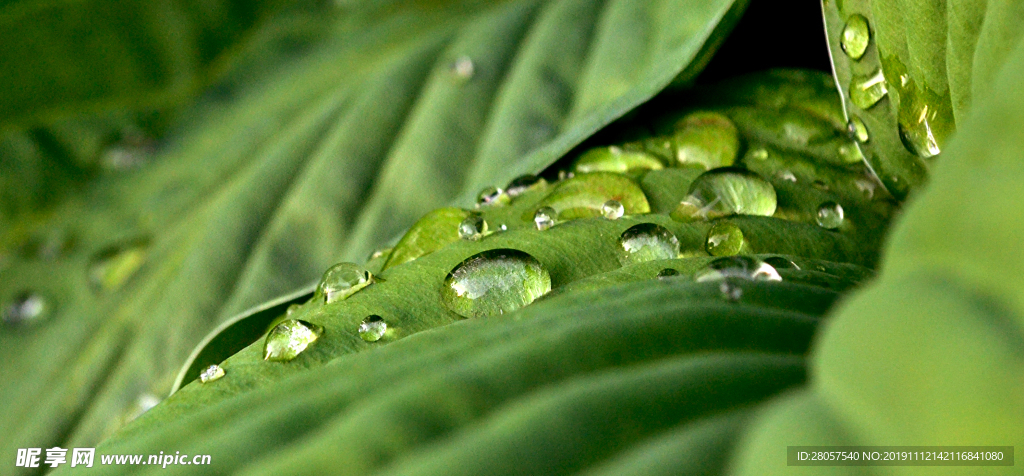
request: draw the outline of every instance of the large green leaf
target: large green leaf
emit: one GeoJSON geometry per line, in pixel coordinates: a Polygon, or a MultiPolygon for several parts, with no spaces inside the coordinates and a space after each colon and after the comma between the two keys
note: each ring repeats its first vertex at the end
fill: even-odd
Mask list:
{"type": "MultiPolygon", "coordinates": [[[[0,453],[10,454],[20,447],[89,446],[141,412],[170,389],[177,368],[205,333],[237,312],[313,281],[327,266],[340,259],[362,261],[374,247],[385,243],[426,211],[460,198],[465,206],[481,184],[503,184],[520,173],[537,172],[603,126],[658,92],[699,55],[712,35],[724,35],[746,2],[526,0],[502,2],[372,2],[346,6],[338,21],[319,25],[317,39],[297,52],[289,28],[269,29],[263,47],[290,52],[255,61],[229,75],[214,91],[182,114],[147,166],[103,175],[43,210],[21,215],[2,230],[0,297],[6,306],[26,291],[46,302],[42,320],[0,329],[2,404],[0,453]],[[54,243],[55,253],[40,254],[38,243],[54,243]]],[[[157,81],[176,83],[182,76],[147,69],[152,78],[123,78],[132,96],[157,81]]],[[[7,8],[29,8],[27,1],[7,8]]]]}
{"type": "Polygon", "coordinates": [[[925,180],[932,158],[942,150],[946,141],[968,116],[975,98],[984,97],[992,87],[994,77],[1024,31],[1017,20],[1024,12],[1021,2],[921,0],[837,0],[823,3],[836,80],[844,94],[846,111],[850,118],[863,121],[868,139],[860,145],[871,165],[890,191],[901,198],[925,180]],[[857,85],[866,82],[882,97],[876,100],[857,100],[857,85]]]}
{"type": "MultiPolygon", "coordinates": [[[[1013,242],[1024,230],[1021,207],[1024,194],[1019,184],[1024,178],[1024,100],[1019,79],[1024,73],[1024,42],[1019,41],[1003,69],[993,81],[992,92],[980,98],[937,165],[929,186],[908,209],[903,220],[894,230],[879,280],[842,306],[814,347],[810,387],[764,410],[737,457],[734,474],[790,474],[794,469],[785,465],[785,445],[993,445],[1023,447],[1024,438],[1024,356],[1024,260],[1013,242]]],[[[1021,474],[1019,462],[1012,467],[892,467],[884,474],[1021,474]]],[[[842,467],[829,474],[880,474],[864,468],[842,467]]]]}

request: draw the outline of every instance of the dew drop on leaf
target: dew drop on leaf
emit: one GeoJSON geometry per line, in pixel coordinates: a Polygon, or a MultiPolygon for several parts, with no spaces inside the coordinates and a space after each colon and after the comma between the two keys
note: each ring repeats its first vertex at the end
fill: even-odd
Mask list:
{"type": "Polygon", "coordinates": [[[554,225],[554,219],[556,212],[552,207],[540,207],[535,213],[533,218],[536,228],[542,231],[547,229],[554,225]]]}
{"type": "Polygon", "coordinates": [[[618,201],[613,199],[605,202],[602,207],[602,216],[607,219],[615,220],[623,216],[624,212],[624,206],[618,201]]]}
{"type": "Polygon", "coordinates": [[[901,141],[908,151],[920,157],[925,158],[933,157],[941,152],[938,140],[931,124],[935,119],[935,112],[929,109],[929,105],[924,105],[910,113],[905,113],[902,107],[898,116],[898,130],[901,141]]]}
{"type": "Polygon", "coordinates": [[[580,156],[573,164],[572,170],[577,173],[609,172],[624,173],[635,170],[661,170],[665,165],[656,157],[646,152],[634,150],[626,150],[617,146],[610,146],[591,149],[580,156]]]}
{"type": "Polygon", "coordinates": [[[472,214],[466,218],[458,225],[458,232],[460,239],[473,241],[478,240],[488,231],[488,224],[480,214],[472,214]]]}
{"type": "Polygon", "coordinates": [[[767,149],[763,147],[758,147],[760,148],[753,149],[748,152],[747,157],[750,157],[752,159],[762,161],[768,159],[769,153],[767,149]]]}
{"type": "Polygon", "coordinates": [[[448,309],[464,317],[471,318],[494,316],[514,311],[531,303],[551,290],[551,279],[549,273],[536,258],[522,251],[510,249],[496,249],[482,252],[468,258],[453,269],[447,276],[441,289],[441,300],[448,309]]]}
{"type": "Polygon", "coordinates": [[[127,244],[119,245],[107,248],[95,254],[90,260],[88,267],[88,280],[93,290],[108,292],[117,290],[127,282],[144,264],[148,255],[148,240],[143,239],[127,244]]]}
{"type": "Polygon", "coordinates": [[[200,374],[200,382],[204,384],[210,382],[217,380],[225,376],[225,370],[218,365],[214,364],[204,369],[200,374]]]}
{"type": "Polygon", "coordinates": [[[758,259],[748,256],[730,256],[716,259],[710,262],[706,268],[695,275],[695,281],[702,282],[717,281],[732,278],[753,281],[781,281],[782,279],[774,267],[758,259]]]}
{"type": "Polygon", "coordinates": [[[847,132],[851,138],[860,143],[864,143],[869,140],[869,136],[867,128],[863,121],[858,116],[851,116],[851,117],[847,124],[847,132]]]}
{"type": "Polygon", "coordinates": [[[452,63],[450,69],[453,75],[457,78],[464,81],[471,79],[474,76],[476,67],[472,59],[467,56],[461,56],[452,63]]]}
{"type": "Polygon", "coordinates": [[[286,317],[289,317],[297,311],[300,307],[298,304],[292,304],[287,307],[286,312],[286,317]]]}
{"type": "Polygon", "coordinates": [[[493,186],[488,186],[480,191],[477,197],[476,206],[477,208],[501,205],[507,205],[510,201],[510,196],[503,190],[493,186]]]}
{"type": "Polygon", "coordinates": [[[325,272],[317,288],[314,299],[320,299],[329,304],[349,297],[372,283],[372,274],[360,265],[349,262],[343,262],[333,266],[325,272]]]}
{"type": "Polygon", "coordinates": [[[375,342],[381,339],[387,330],[387,324],[381,316],[377,315],[370,315],[361,322],[358,328],[358,333],[361,339],[367,342],[375,342]]]}
{"type": "Polygon", "coordinates": [[[43,320],[48,314],[48,305],[45,299],[41,294],[34,292],[22,292],[4,304],[2,311],[2,319],[5,324],[9,326],[21,326],[37,324],[43,320]]]}
{"type": "Polygon", "coordinates": [[[887,84],[885,78],[881,69],[877,69],[875,72],[869,75],[857,75],[852,78],[849,88],[849,94],[851,102],[861,109],[865,110],[870,108],[879,102],[888,92],[887,84]]]}
{"type": "Polygon", "coordinates": [[[742,230],[734,224],[729,222],[717,222],[708,231],[705,243],[705,249],[711,256],[730,256],[738,254],[742,249],[744,242],[742,230]]]}
{"type": "Polygon", "coordinates": [[[264,360],[284,362],[292,360],[301,353],[311,344],[317,340],[323,332],[323,327],[301,320],[287,319],[276,326],[269,332],[266,338],[264,348],[264,360]]]}
{"type": "Polygon", "coordinates": [[[659,225],[650,223],[642,223],[633,226],[623,232],[619,237],[620,251],[620,264],[626,265],[661,259],[673,259],[679,257],[680,251],[680,244],[676,236],[669,230],[659,225]]]}
{"type": "Polygon", "coordinates": [[[775,212],[777,205],[777,197],[774,187],[767,181],[755,173],[741,168],[726,167],[708,171],[696,178],[691,184],[689,194],[671,214],[673,218],[682,221],[708,219],[737,214],[771,216],[775,212]]]}
{"type": "Polygon", "coordinates": [[[844,220],[844,211],[841,205],[832,201],[828,201],[819,205],[816,215],[816,220],[819,226],[826,229],[836,229],[840,227],[844,220]]]}
{"type": "Polygon", "coordinates": [[[870,31],[868,22],[866,18],[859,14],[853,14],[847,21],[842,31],[840,41],[840,45],[843,51],[853,60],[858,60],[862,57],[868,46],[870,41],[870,31]]]}
{"type": "Polygon", "coordinates": [[[674,268],[663,268],[657,273],[656,277],[662,280],[677,276],[680,274],[678,270],[674,268]]]}
{"type": "Polygon", "coordinates": [[[514,198],[535,188],[546,184],[546,180],[531,174],[527,174],[518,177],[509,182],[509,183],[506,187],[506,193],[509,197],[514,198]]]}
{"type": "Polygon", "coordinates": [[[679,121],[676,126],[676,132],[672,140],[677,165],[690,164],[698,164],[707,169],[731,166],[735,162],[740,146],[739,132],[732,120],[720,113],[714,112],[696,112],[688,115],[679,121]]]}
{"type": "Polygon", "coordinates": [[[763,261],[776,269],[800,269],[800,267],[790,260],[786,258],[779,256],[772,256],[764,259],[763,261]]]}
{"type": "Polygon", "coordinates": [[[791,171],[787,170],[783,170],[779,172],[778,171],[777,176],[779,179],[795,183],[798,181],[797,177],[791,171]]]}

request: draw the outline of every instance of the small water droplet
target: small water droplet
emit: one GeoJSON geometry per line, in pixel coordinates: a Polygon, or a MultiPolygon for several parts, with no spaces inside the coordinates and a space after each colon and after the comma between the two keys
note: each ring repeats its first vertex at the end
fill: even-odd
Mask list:
{"type": "Polygon", "coordinates": [[[680,274],[678,270],[673,268],[664,268],[659,271],[656,276],[658,279],[662,280],[677,276],[680,274]]]}
{"type": "Polygon", "coordinates": [[[554,225],[554,218],[557,212],[551,207],[540,207],[534,215],[534,222],[537,229],[542,231],[547,229],[554,225]]]}
{"type": "Polygon", "coordinates": [[[286,312],[286,317],[289,317],[293,314],[300,308],[300,304],[292,304],[287,307],[286,312]]]}
{"type": "Polygon", "coordinates": [[[481,252],[467,259],[454,268],[447,276],[441,289],[441,298],[446,307],[457,314],[469,318],[493,316],[514,311],[531,303],[551,290],[551,279],[547,270],[532,256],[522,251],[510,249],[497,249],[481,252]]]}
{"type": "Polygon", "coordinates": [[[315,299],[319,298],[328,304],[345,299],[369,285],[373,282],[372,275],[369,271],[356,263],[344,262],[333,266],[325,272],[318,286],[315,299]]]}
{"type": "Polygon", "coordinates": [[[749,157],[755,160],[761,160],[759,161],[767,160],[769,156],[769,151],[765,148],[762,147],[751,150],[748,154],[749,157]]]}
{"type": "Polygon", "coordinates": [[[742,230],[734,224],[729,222],[717,222],[710,228],[706,237],[705,249],[709,255],[716,256],[730,256],[738,254],[742,249],[744,242],[742,230]]]}
{"type": "Polygon", "coordinates": [[[508,183],[506,187],[506,193],[509,197],[513,198],[518,196],[539,186],[541,186],[547,183],[545,179],[530,174],[517,177],[508,183]]]}
{"type": "Polygon", "coordinates": [[[203,370],[200,375],[200,382],[204,384],[210,382],[217,380],[223,377],[225,374],[225,370],[218,365],[214,364],[215,365],[211,365],[203,370]]]}
{"type": "Polygon", "coordinates": [[[477,197],[476,206],[477,208],[501,205],[505,205],[510,203],[510,196],[503,190],[493,186],[488,186],[480,191],[477,197]]]}
{"type": "Polygon", "coordinates": [[[3,308],[2,313],[3,322],[11,326],[21,326],[34,324],[39,322],[47,316],[48,306],[46,301],[40,294],[33,292],[22,292],[6,303],[3,308]]]}
{"type": "Polygon", "coordinates": [[[841,205],[835,202],[829,201],[821,204],[817,210],[816,219],[819,226],[826,229],[836,229],[840,227],[844,220],[844,211],[841,205]]]}
{"type": "Polygon", "coordinates": [[[602,207],[602,216],[607,219],[615,220],[623,216],[624,212],[624,206],[618,201],[613,199],[605,202],[602,207]]]}
{"type": "Polygon", "coordinates": [[[870,41],[870,31],[867,19],[863,16],[859,14],[853,14],[847,21],[841,34],[840,44],[843,51],[853,60],[858,60],[862,57],[868,46],[870,41]]]}
{"type": "Polygon", "coordinates": [[[689,194],[671,214],[673,218],[682,221],[716,218],[736,214],[771,216],[776,211],[777,199],[774,187],[768,182],[755,173],[744,169],[728,167],[716,169],[706,172],[695,179],[691,184],[689,194]]]}
{"type": "Polygon", "coordinates": [[[788,181],[795,183],[798,181],[796,176],[791,171],[787,170],[783,170],[777,173],[777,177],[783,180],[788,181]]]}
{"type": "Polygon", "coordinates": [[[367,342],[375,342],[381,339],[387,330],[387,324],[380,315],[370,315],[363,320],[360,324],[358,331],[360,338],[367,342]]]}
{"type": "Polygon", "coordinates": [[[148,255],[148,240],[142,239],[128,244],[117,245],[101,250],[92,257],[88,269],[88,279],[90,284],[95,291],[114,291],[122,287],[144,264],[148,255]]]}
{"type": "Polygon", "coordinates": [[[123,417],[125,423],[132,421],[153,408],[160,403],[161,398],[151,393],[143,393],[137,398],[135,402],[123,417]]]}
{"type": "Polygon", "coordinates": [[[461,80],[469,80],[475,75],[475,65],[472,59],[467,56],[461,56],[452,63],[450,70],[454,76],[461,80]]]}
{"type": "Polygon", "coordinates": [[[680,253],[680,244],[676,236],[669,230],[659,225],[651,223],[642,223],[633,226],[623,232],[620,236],[619,241],[621,249],[620,258],[620,264],[626,265],[661,259],[671,259],[678,258],[680,253]]]}
{"type": "Polygon", "coordinates": [[[394,248],[389,247],[385,248],[379,249],[371,253],[369,260],[379,259],[384,257],[390,254],[393,249],[394,248]]]}
{"type": "Polygon", "coordinates": [[[924,105],[913,114],[905,114],[902,107],[898,116],[898,130],[901,141],[908,151],[922,158],[929,158],[939,154],[941,150],[936,135],[933,131],[931,123],[935,120],[935,113],[929,109],[929,105],[924,105]]]}
{"type": "Polygon", "coordinates": [[[851,116],[851,117],[847,124],[847,132],[850,137],[860,143],[864,143],[869,140],[869,136],[867,128],[863,121],[858,116],[851,116]]]}
{"type": "Polygon", "coordinates": [[[680,120],[676,127],[677,131],[672,139],[677,164],[698,164],[707,169],[731,166],[736,160],[740,146],[739,132],[735,125],[730,118],[720,113],[703,111],[692,113],[680,120]]]}
{"type": "Polygon", "coordinates": [[[800,269],[800,267],[790,260],[786,258],[779,256],[773,256],[771,257],[766,257],[763,261],[776,269],[800,269]]]}
{"type": "Polygon", "coordinates": [[[474,241],[478,240],[488,232],[488,224],[480,214],[472,214],[464,219],[459,225],[458,229],[459,237],[464,240],[469,240],[474,241]]]}
{"type": "Polygon", "coordinates": [[[886,80],[881,69],[877,69],[875,72],[869,75],[859,75],[852,78],[849,88],[849,94],[851,102],[861,109],[865,110],[870,108],[879,102],[888,92],[886,80]]]}
{"type": "Polygon", "coordinates": [[[705,269],[695,275],[695,281],[700,282],[705,282],[723,280],[731,278],[753,281],[781,281],[782,279],[775,268],[765,262],[749,256],[731,256],[716,259],[710,262],[705,269]]]}
{"type": "Polygon", "coordinates": [[[264,360],[285,362],[292,360],[318,339],[323,332],[323,327],[301,320],[287,319],[276,326],[269,332],[266,338],[264,348],[264,360]]]}
{"type": "Polygon", "coordinates": [[[855,184],[860,191],[865,194],[866,198],[871,199],[874,197],[874,192],[877,187],[877,183],[873,180],[869,179],[856,179],[855,184]]]}

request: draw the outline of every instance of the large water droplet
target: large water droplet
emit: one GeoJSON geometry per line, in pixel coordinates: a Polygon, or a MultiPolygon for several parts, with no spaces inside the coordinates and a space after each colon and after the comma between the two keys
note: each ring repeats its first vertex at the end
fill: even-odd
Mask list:
{"type": "Polygon", "coordinates": [[[311,344],[317,340],[323,332],[323,327],[301,320],[288,319],[275,326],[267,335],[264,347],[264,360],[285,362],[293,359],[301,353],[311,344]]]}
{"type": "Polygon", "coordinates": [[[716,222],[709,230],[706,238],[705,249],[711,256],[730,256],[738,254],[742,249],[744,242],[742,230],[734,224],[729,222],[716,222]]]}
{"type": "Polygon", "coordinates": [[[204,384],[210,382],[217,380],[223,377],[225,374],[225,370],[218,365],[214,364],[215,365],[211,365],[203,370],[200,375],[200,382],[204,384]]]}
{"type": "MultiPolygon", "coordinates": [[[[557,220],[561,221],[602,216],[602,207],[609,200],[616,200],[624,206],[625,213],[631,215],[649,213],[650,207],[645,194],[635,181],[621,174],[605,172],[579,174],[574,177],[559,183],[537,206],[541,207],[545,206],[550,207],[557,211],[557,220]]],[[[523,220],[533,219],[533,209],[524,213],[523,220]]]]}
{"type": "Polygon", "coordinates": [[[851,102],[858,107],[865,110],[870,108],[879,102],[888,92],[886,80],[881,69],[877,69],[875,72],[869,75],[859,75],[852,78],[849,88],[849,94],[851,102]]]}
{"type": "Polygon", "coordinates": [[[841,34],[840,43],[842,50],[851,58],[855,60],[859,60],[865,52],[870,41],[870,31],[867,19],[863,16],[859,14],[853,14],[847,21],[841,34]]]}
{"type": "Polygon", "coordinates": [[[923,158],[933,157],[941,152],[939,144],[931,125],[935,118],[935,111],[930,110],[928,105],[923,105],[913,114],[905,114],[902,107],[898,119],[898,130],[901,141],[907,150],[923,158]]]}
{"type": "Polygon", "coordinates": [[[500,205],[505,205],[510,202],[510,198],[504,190],[493,186],[488,186],[480,191],[477,197],[476,206],[477,208],[500,205]]]}
{"type": "Polygon", "coordinates": [[[554,218],[556,214],[555,210],[550,207],[540,207],[535,213],[533,218],[536,228],[541,231],[549,229],[550,227],[554,225],[554,218]]]}
{"type": "Polygon", "coordinates": [[[361,266],[354,263],[346,262],[334,265],[326,271],[317,288],[316,295],[328,304],[345,299],[372,283],[372,274],[361,266]]]}
{"type": "Polygon", "coordinates": [[[486,234],[488,230],[488,224],[480,214],[472,214],[464,219],[459,225],[458,230],[459,237],[464,240],[478,240],[486,234]]]}
{"type": "Polygon", "coordinates": [[[620,264],[626,265],[661,259],[673,259],[679,257],[680,251],[680,244],[676,236],[669,230],[659,225],[651,223],[642,223],[633,226],[623,232],[620,236],[619,241],[621,249],[620,258],[620,264]]]}
{"type": "Polygon", "coordinates": [[[713,260],[708,264],[707,268],[695,275],[696,282],[706,282],[734,278],[752,281],[781,281],[782,279],[775,268],[765,262],[749,256],[731,256],[713,260]]]}
{"type": "Polygon", "coordinates": [[[40,294],[33,292],[23,292],[16,296],[5,304],[2,311],[2,318],[5,324],[13,326],[31,325],[39,322],[48,315],[48,306],[46,301],[40,294]]]}
{"type": "Polygon", "coordinates": [[[678,164],[698,164],[708,169],[731,166],[735,162],[740,146],[739,132],[732,120],[722,114],[715,112],[696,112],[686,116],[676,125],[677,131],[672,140],[678,164]]]}
{"type": "Polygon", "coordinates": [[[661,170],[665,165],[656,157],[643,151],[627,150],[617,146],[610,146],[592,149],[581,155],[573,164],[573,171],[577,173],[609,172],[624,173],[634,170],[661,170]]]}
{"type": "Polygon", "coordinates": [[[475,64],[471,58],[467,56],[461,56],[452,63],[450,70],[455,77],[463,81],[471,79],[475,73],[475,64]]]}
{"type": "Polygon", "coordinates": [[[134,275],[145,262],[148,254],[148,240],[138,240],[129,244],[119,245],[102,250],[93,256],[88,267],[88,280],[93,289],[99,291],[114,291],[118,289],[134,275]]]}
{"type": "Polygon", "coordinates": [[[774,187],[768,182],[755,173],[743,169],[730,167],[717,169],[706,172],[693,181],[690,187],[690,193],[671,214],[673,218],[683,221],[714,218],[737,214],[771,216],[776,211],[777,199],[774,187]]]}
{"type": "Polygon", "coordinates": [[[847,131],[851,138],[861,143],[866,143],[869,139],[869,134],[866,126],[860,118],[852,115],[847,125],[847,131]]]}
{"type": "Polygon", "coordinates": [[[534,175],[526,174],[518,177],[509,182],[509,183],[506,187],[506,193],[508,196],[513,198],[548,183],[544,179],[534,175]]]}
{"type": "Polygon", "coordinates": [[[375,342],[381,339],[387,330],[387,324],[380,315],[370,315],[361,322],[358,329],[358,333],[361,339],[367,342],[375,342]]]}
{"type": "Polygon", "coordinates": [[[844,211],[841,205],[835,202],[829,201],[821,204],[818,209],[816,215],[816,220],[819,226],[826,229],[836,229],[840,227],[844,220],[844,211]]]}
{"type": "Polygon", "coordinates": [[[660,280],[668,279],[679,275],[680,274],[678,270],[674,268],[664,268],[657,273],[656,277],[660,280]]]}
{"type": "Polygon", "coordinates": [[[551,279],[547,270],[532,256],[522,251],[510,249],[496,249],[482,252],[463,261],[448,274],[441,289],[442,301],[448,309],[464,317],[471,318],[493,316],[514,311],[531,303],[551,290],[551,279]]]}
{"type": "Polygon", "coordinates": [[[602,207],[602,216],[607,219],[615,220],[623,216],[624,212],[624,208],[622,204],[616,200],[612,199],[605,202],[602,207]]]}

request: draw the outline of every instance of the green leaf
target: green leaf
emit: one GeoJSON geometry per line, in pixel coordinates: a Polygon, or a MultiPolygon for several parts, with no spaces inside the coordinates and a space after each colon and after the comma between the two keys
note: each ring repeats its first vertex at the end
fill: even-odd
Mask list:
{"type": "MultiPolygon", "coordinates": [[[[1024,195],[1019,184],[1024,178],[1024,135],[1020,126],[1024,118],[1024,97],[1018,83],[1024,71],[1024,42],[1019,41],[987,95],[976,99],[976,106],[949,145],[928,186],[908,208],[892,236],[878,281],[843,304],[815,345],[809,388],[762,411],[737,455],[734,474],[789,474],[793,471],[779,457],[779,444],[901,445],[1009,445],[1019,448],[1024,442],[1019,429],[1024,422],[1024,272],[1024,261],[1011,242],[1024,231],[1019,209],[1024,195]]],[[[948,467],[890,467],[890,474],[943,474],[1020,473],[1012,468],[948,467]]],[[[866,474],[865,468],[844,468],[843,474],[866,474]]]]}
{"type": "MultiPolygon", "coordinates": [[[[6,305],[29,291],[47,303],[39,323],[0,329],[0,345],[8,356],[0,366],[3,441],[0,452],[9,453],[20,447],[90,446],[147,408],[171,388],[176,369],[203,335],[238,312],[314,281],[326,267],[339,260],[362,261],[375,247],[386,244],[428,210],[454,202],[465,206],[482,184],[503,184],[521,173],[541,170],[591,134],[660,91],[703,50],[712,35],[728,31],[718,22],[735,18],[746,2],[526,0],[503,2],[449,2],[422,9],[418,2],[366,3],[347,8],[337,21],[324,20],[298,53],[288,24],[262,30],[262,49],[281,53],[254,56],[220,81],[217,90],[183,111],[147,166],[99,176],[40,211],[26,213],[0,231],[0,300],[6,305]],[[684,22],[670,12],[688,11],[684,22]],[[464,56],[473,64],[467,76],[464,56]]],[[[96,90],[83,77],[74,97],[83,102],[162,94],[185,87],[212,65],[219,49],[203,50],[204,57],[174,55],[190,45],[164,40],[180,23],[138,22],[126,28],[140,34],[131,61],[109,65],[120,81],[96,90]]],[[[207,31],[202,25],[178,33],[189,38],[238,38],[242,30],[207,31]]],[[[72,45],[81,50],[81,61],[106,65],[102,46],[72,45]]],[[[8,24],[36,9],[24,2],[9,6],[8,24]]],[[[107,15],[102,9],[63,21],[81,26],[107,15]]],[[[4,109],[24,109],[25,96],[12,95],[4,109]]],[[[136,8],[124,12],[154,19],[159,12],[136,8]]],[[[102,26],[119,42],[117,22],[102,26]]],[[[185,15],[181,22],[217,19],[185,15]]],[[[30,27],[27,21],[7,33],[30,27]]],[[[58,106],[41,100],[40,108],[58,106]]]]}
{"type": "Polygon", "coordinates": [[[924,181],[935,156],[943,149],[946,141],[969,115],[975,98],[984,97],[992,88],[995,75],[1001,68],[1024,31],[1015,19],[1024,13],[1024,6],[1017,2],[921,0],[837,0],[823,4],[833,65],[839,87],[844,93],[845,111],[849,119],[862,121],[866,140],[860,146],[865,157],[890,191],[900,199],[924,181]],[[859,42],[867,47],[848,51],[848,46],[859,42]],[[871,100],[865,99],[864,90],[874,94],[871,100]],[[866,90],[857,85],[871,84],[866,90]]]}

